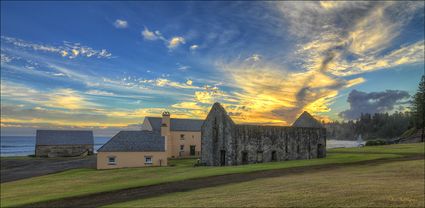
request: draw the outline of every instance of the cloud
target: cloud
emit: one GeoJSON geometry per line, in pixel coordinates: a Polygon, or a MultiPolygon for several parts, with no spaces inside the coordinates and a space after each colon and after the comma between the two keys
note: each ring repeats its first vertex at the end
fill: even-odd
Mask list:
{"type": "Polygon", "coordinates": [[[195,44],[190,46],[190,50],[194,51],[198,49],[199,47],[200,46],[195,44]]]}
{"type": "Polygon", "coordinates": [[[90,90],[85,93],[87,94],[93,95],[104,96],[112,96],[116,95],[114,93],[100,90],[90,90]]]}
{"type": "Polygon", "coordinates": [[[164,42],[165,45],[166,43],[167,48],[171,50],[176,48],[181,45],[186,43],[185,38],[184,38],[180,36],[175,36],[169,39],[165,38],[161,33],[160,31],[154,31],[156,32],[150,31],[146,26],[143,31],[141,33],[144,39],[147,40],[151,41],[160,40],[164,42]]]}
{"type": "MultiPolygon", "coordinates": [[[[338,95],[340,90],[360,84],[366,81],[362,78],[358,78],[350,80],[346,80],[324,71],[309,70],[299,71],[288,70],[280,65],[274,65],[268,62],[262,62],[254,63],[243,60],[238,60],[233,62],[220,64],[216,67],[223,69],[222,74],[228,79],[223,81],[228,85],[232,87],[232,91],[224,100],[224,104],[228,105],[229,110],[237,122],[248,123],[260,123],[286,125],[291,124],[303,111],[307,111],[315,115],[328,112],[331,110],[329,106],[338,95]]],[[[206,100],[203,102],[212,102],[208,93],[203,93],[198,95],[198,100],[206,100]]]]}
{"type": "Polygon", "coordinates": [[[253,55],[246,59],[246,61],[248,61],[257,62],[261,60],[261,55],[257,54],[253,54],[253,55]]]}
{"type": "Polygon", "coordinates": [[[146,26],[143,31],[141,33],[145,40],[151,40],[151,41],[153,40],[164,39],[159,31],[154,32],[149,30],[146,26]]]}
{"type": "Polygon", "coordinates": [[[180,103],[174,104],[170,107],[176,108],[187,109],[199,109],[197,110],[205,109],[205,107],[198,106],[196,102],[182,102],[180,103]]]}
{"type": "Polygon", "coordinates": [[[203,91],[196,91],[195,94],[195,100],[202,103],[212,103],[214,102],[213,97],[214,99],[214,94],[213,92],[203,91]]]}
{"type": "Polygon", "coordinates": [[[172,81],[168,79],[163,78],[159,78],[154,81],[154,82],[156,86],[163,87],[169,87],[185,89],[203,89],[200,87],[192,85],[193,84],[192,80],[189,80],[184,83],[183,83],[172,81]]]}
{"type": "Polygon", "coordinates": [[[363,113],[370,113],[370,114],[383,112],[387,112],[393,110],[396,105],[400,104],[400,101],[404,101],[410,97],[409,92],[398,90],[388,90],[381,92],[370,92],[370,93],[354,90],[352,90],[348,96],[347,101],[350,105],[349,109],[339,113],[339,116],[345,119],[357,119],[363,113]]]}
{"type": "Polygon", "coordinates": [[[67,57],[71,59],[79,57],[84,57],[88,58],[92,57],[101,58],[112,58],[112,54],[105,49],[97,50],[87,46],[84,46],[79,43],[72,43],[65,40],[62,45],[58,46],[50,46],[52,45],[34,43],[20,39],[11,37],[1,36],[2,46],[3,48],[3,44],[9,44],[21,49],[27,49],[37,51],[52,53],[57,54],[63,57],[67,57]]]}
{"type": "Polygon", "coordinates": [[[289,22],[291,30],[295,35],[302,35],[302,40],[308,40],[298,44],[297,56],[302,63],[302,67],[309,70],[323,70],[338,76],[345,76],[392,67],[403,64],[423,61],[424,53],[423,40],[409,45],[393,46],[395,37],[398,37],[402,28],[420,8],[424,7],[423,2],[411,2],[404,4],[400,2],[307,2],[301,4],[294,4],[285,2],[279,5],[285,19],[289,22]]]}
{"type": "Polygon", "coordinates": [[[85,98],[80,95],[75,91],[71,89],[60,89],[53,92],[49,95],[49,99],[48,103],[45,103],[46,106],[55,107],[55,108],[59,108],[72,109],[70,110],[85,108],[87,105],[85,98]]]}
{"type": "Polygon", "coordinates": [[[50,90],[41,91],[41,90],[34,89],[28,86],[11,82],[2,81],[1,85],[2,99],[12,100],[16,102],[22,102],[30,104],[37,105],[40,107],[48,107],[66,109],[70,110],[79,109],[88,109],[97,107],[98,105],[92,102],[88,101],[88,99],[78,92],[74,90],[66,88],[62,88],[50,90]]]}
{"type": "Polygon", "coordinates": [[[180,45],[185,44],[185,39],[183,37],[177,36],[175,37],[173,37],[169,40],[167,48],[168,47],[169,49],[173,49],[176,48],[180,45]]]}
{"type": "Polygon", "coordinates": [[[182,71],[186,71],[191,68],[190,67],[190,66],[180,64],[180,63],[175,64],[177,65],[178,69],[178,70],[182,71]]]}
{"type": "Polygon", "coordinates": [[[127,28],[128,26],[128,22],[124,20],[118,19],[114,22],[114,26],[119,29],[127,28]]]}
{"type": "Polygon", "coordinates": [[[3,64],[11,62],[14,58],[2,53],[0,54],[1,60],[0,58],[1,62],[0,63],[3,64]]]}

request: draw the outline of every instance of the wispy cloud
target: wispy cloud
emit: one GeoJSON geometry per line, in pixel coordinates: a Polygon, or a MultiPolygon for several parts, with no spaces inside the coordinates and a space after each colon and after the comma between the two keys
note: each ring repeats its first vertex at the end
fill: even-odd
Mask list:
{"type": "MultiPolygon", "coordinates": [[[[351,80],[345,80],[324,72],[318,71],[306,71],[293,72],[279,66],[267,63],[257,63],[247,62],[245,59],[231,63],[226,63],[219,66],[230,80],[227,82],[232,82],[231,86],[235,89],[230,93],[231,103],[227,98],[222,102],[228,105],[229,109],[236,121],[247,123],[258,123],[281,124],[288,125],[295,120],[297,116],[305,110],[313,114],[329,112],[330,110],[329,105],[342,89],[350,87],[364,82],[364,78],[359,78],[351,80]]],[[[211,102],[210,93],[199,93],[199,101],[211,102]]]]}
{"type": "Polygon", "coordinates": [[[253,54],[253,55],[246,59],[246,61],[250,61],[257,62],[261,60],[261,55],[257,54],[253,54]]]}
{"type": "Polygon", "coordinates": [[[106,96],[112,96],[116,95],[114,93],[100,90],[90,90],[85,93],[87,94],[93,95],[106,96]]]}
{"type": "Polygon", "coordinates": [[[112,58],[112,54],[105,49],[97,50],[87,46],[84,46],[79,43],[72,43],[65,40],[62,45],[55,46],[44,44],[34,43],[20,39],[11,37],[1,36],[2,46],[3,48],[4,44],[10,44],[18,48],[31,50],[44,52],[57,54],[63,57],[66,57],[71,59],[79,57],[84,57],[91,58],[89,57],[104,58],[112,58]]]}
{"type": "Polygon", "coordinates": [[[279,5],[286,20],[290,23],[292,31],[297,35],[303,34],[308,41],[299,44],[297,54],[305,69],[312,70],[324,70],[338,76],[344,76],[362,73],[375,70],[392,67],[402,64],[419,62],[423,60],[423,50],[424,52],[423,39],[417,42],[409,45],[403,45],[388,52],[388,48],[393,47],[393,40],[399,35],[402,28],[411,18],[415,12],[424,7],[423,2],[409,2],[405,4],[400,2],[343,2],[339,3],[335,2],[305,2],[302,4],[292,4],[287,1],[279,5]],[[303,17],[305,13],[310,13],[304,22],[297,22],[303,17]]]}
{"type": "Polygon", "coordinates": [[[159,40],[157,39],[165,40],[165,39],[159,31],[150,31],[146,26],[143,31],[142,30],[141,34],[144,38],[146,40],[159,40]]]}
{"type": "Polygon", "coordinates": [[[13,59],[13,57],[11,57],[5,54],[1,53],[0,57],[2,58],[0,59],[1,61],[0,63],[3,64],[11,62],[13,59]]]}
{"type": "Polygon", "coordinates": [[[31,88],[25,85],[2,81],[1,86],[2,98],[4,99],[13,100],[17,102],[25,102],[31,104],[35,104],[40,106],[47,107],[66,109],[72,110],[77,109],[83,109],[94,108],[98,105],[87,100],[84,96],[79,94],[78,92],[71,89],[63,88],[46,91],[42,91],[31,88]]]}
{"type": "Polygon", "coordinates": [[[186,43],[185,39],[183,37],[179,36],[175,36],[169,39],[165,38],[158,30],[154,32],[149,30],[146,26],[141,33],[141,34],[145,40],[153,41],[156,40],[161,40],[166,44],[167,48],[171,50],[176,48],[181,45],[186,43]]]}
{"type": "Polygon", "coordinates": [[[195,102],[182,102],[180,103],[174,104],[170,107],[176,108],[189,109],[194,110],[192,109],[202,110],[200,109],[205,109],[205,108],[200,106],[195,102]]]}
{"type": "Polygon", "coordinates": [[[119,29],[127,28],[128,26],[128,22],[126,20],[118,19],[114,22],[114,26],[119,29]]]}
{"type": "Polygon", "coordinates": [[[191,68],[190,67],[190,66],[179,64],[181,63],[176,63],[176,64],[178,68],[177,69],[181,71],[186,71],[191,68]]]}
{"type": "MultiPolygon", "coordinates": [[[[403,5],[393,2],[381,2],[377,3],[363,2],[344,2],[340,4],[336,2],[305,2],[301,3],[279,2],[276,8],[282,12],[283,20],[288,23],[291,32],[297,39],[298,45],[296,54],[301,65],[299,70],[289,70],[284,67],[269,61],[258,54],[254,54],[248,58],[231,61],[225,61],[217,66],[231,79],[226,80],[226,85],[233,88],[233,103],[227,105],[235,119],[241,122],[271,123],[290,124],[302,111],[306,110],[314,114],[325,113],[331,110],[329,106],[338,95],[340,90],[360,84],[367,81],[363,78],[349,79],[343,78],[349,75],[358,74],[408,63],[424,62],[424,44],[423,40],[411,44],[394,47],[392,40],[397,37],[402,26],[408,22],[412,12],[424,7],[422,2],[403,5]]],[[[207,95],[205,92],[199,95],[207,95]]]]}

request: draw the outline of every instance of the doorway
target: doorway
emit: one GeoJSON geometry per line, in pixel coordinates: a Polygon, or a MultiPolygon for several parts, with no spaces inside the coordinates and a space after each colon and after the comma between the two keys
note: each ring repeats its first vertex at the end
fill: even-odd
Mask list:
{"type": "Polygon", "coordinates": [[[323,144],[318,144],[317,147],[317,158],[323,158],[324,156],[322,145],[323,144]]]}
{"type": "Polygon", "coordinates": [[[248,152],[247,151],[243,151],[242,154],[242,164],[248,164],[248,152]]]}
{"type": "Polygon", "coordinates": [[[277,161],[277,156],[276,151],[272,151],[271,157],[271,161],[277,161]]]}
{"type": "Polygon", "coordinates": [[[221,150],[220,153],[220,166],[225,166],[226,162],[225,164],[226,151],[225,150],[221,150]]]}
{"type": "Polygon", "coordinates": [[[190,145],[190,156],[195,156],[195,145],[190,145]]]}
{"type": "Polygon", "coordinates": [[[256,162],[258,163],[262,163],[263,161],[263,152],[261,151],[257,151],[257,155],[256,162]]]}

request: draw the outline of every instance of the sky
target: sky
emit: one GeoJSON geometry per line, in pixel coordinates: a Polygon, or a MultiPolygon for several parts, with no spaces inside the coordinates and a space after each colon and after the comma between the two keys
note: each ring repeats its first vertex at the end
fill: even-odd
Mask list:
{"type": "Polygon", "coordinates": [[[169,111],[172,117],[204,119],[214,102],[220,102],[237,123],[273,125],[290,125],[305,110],[324,121],[354,119],[362,113],[405,111],[424,71],[424,2],[369,2],[359,1],[337,2],[328,1],[320,2],[141,2],[132,1],[82,2],[21,2],[1,1],[1,135],[35,135],[35,129],[93,129],[96,135],[112,135],[120,130],[138,129],[145,116],[161,116],[162,111],[169,111]]]}

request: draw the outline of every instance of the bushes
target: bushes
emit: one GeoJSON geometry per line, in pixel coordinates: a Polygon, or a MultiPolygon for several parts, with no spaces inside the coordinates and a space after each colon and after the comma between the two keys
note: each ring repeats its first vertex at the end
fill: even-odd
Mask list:
{"type": "Polygon", "coordinates": [[[370,140],[372,141],[367,141],[365,145],[366,146],[371,146],[384,145],[389,144],[384,140],[370,140]]]}

